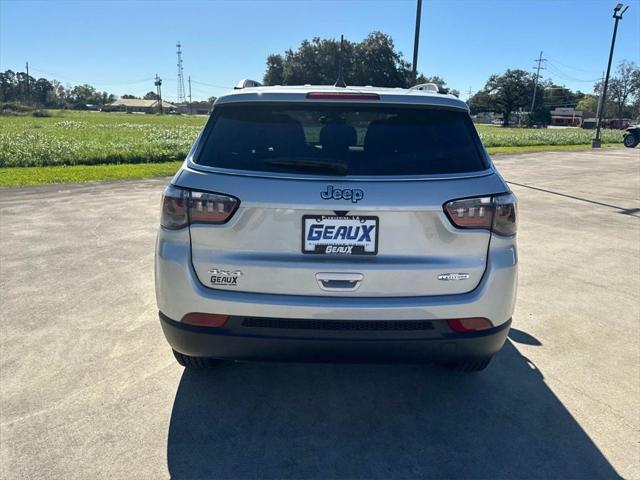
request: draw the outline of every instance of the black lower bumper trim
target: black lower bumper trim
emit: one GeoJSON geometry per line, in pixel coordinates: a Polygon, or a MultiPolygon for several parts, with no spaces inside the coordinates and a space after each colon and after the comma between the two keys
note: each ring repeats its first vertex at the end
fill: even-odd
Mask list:
{"type": "MultiPolygon", "coordinates": [[[[414,331],[415,339],[405,335],[401,338],[385,338],[379,332],[372,338],[340,338],[338,331],[327,337],[320,330],[311,336],[300,337],[279,335],[256,335],[242,331],[242,327],[236,328],[212,328],[191,326],[172,320],[160,312],[159,316],[165,337],[174,350],[189,356],[239,360],[283,360],[339,362],[345,361],[380,362],[398,361],[415,362],[453,362],[464,359],[490,357],[501,349],[507,337],[511,320],[497,327],[480,332],[468,333],[446,333],[424,338],[423,331],[414,331]]],[[[431,320],[434,325],[438,320],[431,320]]]]}
{"type": "Polygon", "coordinates": [[[391,321],[387,320],[373,321],[341,320],[287,319],[261,317],[248,317],[242,320],[242,327],[297,330],[321,330],[338,331],[405,331],[434,330],[433,322],[428,320],[405,320],[391,321]]]}

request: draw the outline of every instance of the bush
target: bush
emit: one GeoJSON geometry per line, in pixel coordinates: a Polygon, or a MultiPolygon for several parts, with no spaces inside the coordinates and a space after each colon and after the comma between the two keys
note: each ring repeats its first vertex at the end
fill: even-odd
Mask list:
{"type": "Polygon", "coordinates": [[[3,115],[12,116],[25,115],[30,113],[34,110],[33,107],[15,102],[6,102],[1,105],[0,110],[0,114],[3,115]]]}
{"type": "Polygon", "coordinates": [[[34,117],[43,118],[47,118],[52,116],[47,110],[41,109],[37,109],[32,112],[32,116],[34,117]]]}

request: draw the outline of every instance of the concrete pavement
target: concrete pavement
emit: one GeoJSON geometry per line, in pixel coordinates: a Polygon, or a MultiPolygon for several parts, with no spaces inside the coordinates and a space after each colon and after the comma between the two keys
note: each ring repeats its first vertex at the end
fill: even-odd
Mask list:
{"type": "Polygon", "coordinates": [[[486,371],[476,375],[456,374],[426,365],[327,365],[235,363],[207,373],[184,372],[175,362],[158,325],[153,288],[153,248],[163,179],[104,184],[52,186],[0,191],[0,477],[5,478],[319,478],[640,478],[640,198],[640,150],[607,149],[600,151],[545,153],[496,157],[496,163],[520,199],[520,291],[510,339],[486,371]]]}

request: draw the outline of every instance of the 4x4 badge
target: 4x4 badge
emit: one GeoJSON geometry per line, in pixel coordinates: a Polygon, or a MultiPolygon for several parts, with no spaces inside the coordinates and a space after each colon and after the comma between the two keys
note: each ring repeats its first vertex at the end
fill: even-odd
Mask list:
{"type": "Polygon", "coordinates": [[[364,191],[360,189],[340,189],[336,188],[332,185],[328,185],[326,191],[320,192],[321,198],[325,200],[331,200],[329,199],[340,200],[342,199],[347,200],[351,200],[352,203],[356,203],[364,197],[364,191]]]}
{"type": "Polygon", "coordinates": [[[210,281],[211,285],[238,286],[238,279],[242,274],[240,270],[232,271],[224,270],[213,268],[207,271],[211,274],[210,281]]]}

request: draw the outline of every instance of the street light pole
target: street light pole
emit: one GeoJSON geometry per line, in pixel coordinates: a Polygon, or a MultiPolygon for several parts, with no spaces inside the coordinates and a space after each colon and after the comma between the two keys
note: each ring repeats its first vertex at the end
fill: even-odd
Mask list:
{"type": "Polygon", "coordinates": [[[415,28],[414,47],[413,56],[412,73],[413,81],[417,84],[417,65],[418,55],[419,39],[421,18],[421,14],[422,0],[417,0],[417,4],[416,19],[415,28]]]}
{"type": "Polygon", "coordinates": [[[606,96],[610,74],[610,72],[615,44],[616,37],[617,33],[618,23],[628,8],[619,2],[614,9],[613,17],[615,20],[607,69],[601,98],[601,102],[596,125],[596,135],[592,142],[592,148],[601,148],[601,141],[600,137],[603,112],[604,112],[606,104],[606,96]]]}

